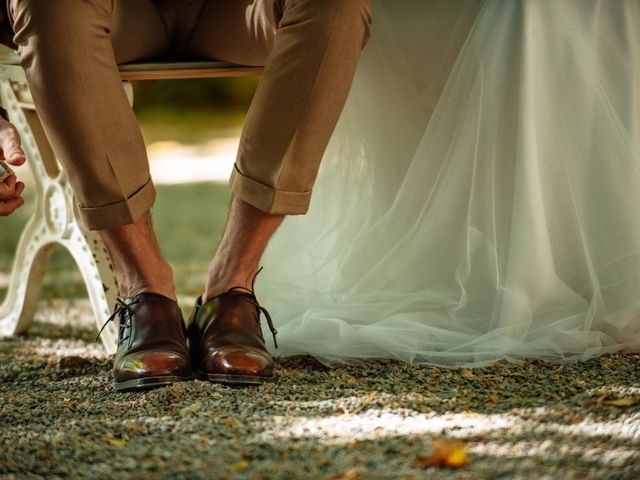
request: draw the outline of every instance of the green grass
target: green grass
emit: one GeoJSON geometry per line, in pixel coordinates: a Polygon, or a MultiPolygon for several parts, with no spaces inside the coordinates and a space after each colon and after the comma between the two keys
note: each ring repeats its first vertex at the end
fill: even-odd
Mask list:
{"type": "MultiPolygon", "coordinates": [[[[158,197],[152,213],[157,236],[163,253],[174,268],[176,284],[179,294],[194,295],[201,293],[209,261],[216,248],[224,227],[230,195],[228,188],[223,183],[203,183],[157,186],[158,197]]],[[[45,278],[43,298],[81,298],[87,294],[72,257],[62,249],[57,249],[52,256],[45,278]]],[[[26,205],[10,216],[0,218],[0,272],[8,273],[11,267],[16,246],[21,232],[35,208],[33,194],[26,194],[26,205]]],[[[0,287],[0,300],[4,295],[4,290],[0,287]]]]}
{"type": "Polygon", "coordinates": [[[189,294],[194,295],[202,293],[208,265],[221,237],[225,224],[231,193],[225,184],[208,182],[198,184],[166,185],[158,186],[158,197],[153,212],[153,219],[158,239],[163,253],[174,268],[177,289],[179,294],[189,294]]]}

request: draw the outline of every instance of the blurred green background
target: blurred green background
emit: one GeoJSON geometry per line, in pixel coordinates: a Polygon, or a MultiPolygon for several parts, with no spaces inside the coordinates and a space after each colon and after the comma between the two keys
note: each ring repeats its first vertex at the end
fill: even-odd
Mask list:
{"type": "Polygon", "coordinates": [[[244,77],[242,78],[203,79],[145,81],[133,82],[136,113],[143,119],[158,114],[166,118],[173,112],[179,112],[190,114],[195,112],[215,114],[222,119],[234,114],[245,112],[252,98],[258,81],[257,77],[244,77]]]}
{"type": "Polygon", "coordinates": [[[241,126],[257,85],[258,79],[253,77],[205,79],[133,82],[134,90],[134,108],[147,142],[168,140],[191,144],[217,137],[241,126]]]}
{"type": "MultiPolygon", "coordinates": [[[[185,145],[197,145],[217,138],[238,136],[257,84],[257,78],[238,78],[234,79],[213,79],[134,82],[134,108],[147,143],[169,141],[185,145]]],[[[209,261],[216,248],[224,226],[230,194],[225,182],[201,182],[197,183],[157,185],[158,197],[153,210],[153,219],[161,249],[174,268],[178,294],[194,296],[201,293],[209,261]]],[[[35,209],[33,188],[28,187],[25,196],[26,204],[11,216],[0,218],[0,300],[4,297],[15,250],[20,233],[35,209]]],[[[71,257],[61,248],[53,254],[45,279],[43,298],[84,298],[86,294],[83,283],[71,257]]]]}

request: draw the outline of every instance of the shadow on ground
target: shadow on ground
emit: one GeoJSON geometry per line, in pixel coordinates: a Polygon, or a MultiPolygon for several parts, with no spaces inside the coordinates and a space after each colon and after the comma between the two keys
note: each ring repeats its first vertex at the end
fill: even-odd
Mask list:
{"type": "Polygon", "coordinates": [[[26,336],[0,340],[0,474],[1,478],[60,477],[283,479],[406,479],[431,478],[479,479],[490,478],[629,479],[640,477],[640,355],[610,355],[582,363],[562,366],[533,362],[520,366],[496,365],[485,369],[453,370],[408,365],[392,361],[365,361],[330,370],[307,356],[278,361],[277,382],[256,388],[229,388],[197,380],[143,393],[115,393],[110,386],[110,359],[92,341],[95,329],[37,322],[26,336]],[[434,439],[461,439],[470,458],[467,465],[457,469],[420,468],[418,459],[432,452],[434,439]]]}

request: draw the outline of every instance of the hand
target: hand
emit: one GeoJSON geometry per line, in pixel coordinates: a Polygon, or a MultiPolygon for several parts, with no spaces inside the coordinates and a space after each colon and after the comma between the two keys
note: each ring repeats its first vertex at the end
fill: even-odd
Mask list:
{"type": "Polygon", "coordinates": [[[24,204],[24,200],[21,196],[25,185],[21,182],[17,182],[16,176],[14,174],[0,184],[0,216],[7,216],[12,213],[18,208],[24,204]]]}
{"type": "MultiPolygon", "coordinates": [[[[23,150],[21,146],[21,139],[16,129],[11,123],[4,119],[0,118],[0,159],[7,161],[10,165],[17,166],[24,164],[26,158],[23,150]]],[[[12,175],[4,181],[0,183],[0,216],[6,216],[12,213],[18,208],[24,204],[24,200],[21,196],[25,186],[23,182],[17,181],[16,175],[12,175]]]]}

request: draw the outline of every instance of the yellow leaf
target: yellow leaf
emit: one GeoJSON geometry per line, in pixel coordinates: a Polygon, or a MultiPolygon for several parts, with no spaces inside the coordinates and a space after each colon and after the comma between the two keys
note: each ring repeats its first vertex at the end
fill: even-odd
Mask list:
{"type": "Polygon", "coordinates": [[[449,451],[446,458],[447,462],[447,466],[453,467],[457,467],[465,465],[468,463],[468,457],[463,445],[459,448],[455,448],[449,451]]]}
{"type": "Polygon", "coordinates": [[[471,378],[475,376],[474,375],[473,372],[469,369],[465,368],[461,368],[458,370],[461,375],[467,378],[471,378]]]}
{"type": "Polygon", "coordinates": [[[638,399],[634,397],[625,397],[621,398],[612,400],[606,400],[602,402],[602,403],[619,407],[628,407],[633,405],[637,403],[638,399]]]}
{"type": "Polygon", "coordinates": [[[240,471],[246,470],[249,466],[249,465],[247,461],[241,461],[231,465],[231,467],[233,470],[240,471]]]}
{"type": "Polygon", "coordinates": [[[124,447],[126,443],[126,441],[122,439],[114,438],[113,436],[109,435],[105,438],[105,439],[108,444],[119,447],[124,447]]]}
{"type": "Polygon", "coordinates": [[[434,441],[434,452],[427,455],[418,455],[413,462],[414,467],[425,469],[431,467],[446,468],[456,468],[464,466],[468,464],[468,457],[464,443],[458,441],[444,440],[438,440],[434,441]]]}

